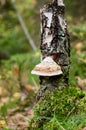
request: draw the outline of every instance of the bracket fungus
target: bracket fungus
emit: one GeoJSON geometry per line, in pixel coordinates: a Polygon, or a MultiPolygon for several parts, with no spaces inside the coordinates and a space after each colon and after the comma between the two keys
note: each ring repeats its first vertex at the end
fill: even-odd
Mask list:
{"type": "Polygon", "coordinates": [[[35,66],[35,67],[32,71],[31,73],[36,75],[43,76],[50,76],[61,75],[63,73],[60,66],[50,57],[49,56],[47,57],[43,60],[41,61],[42,62],[35,66]]]}

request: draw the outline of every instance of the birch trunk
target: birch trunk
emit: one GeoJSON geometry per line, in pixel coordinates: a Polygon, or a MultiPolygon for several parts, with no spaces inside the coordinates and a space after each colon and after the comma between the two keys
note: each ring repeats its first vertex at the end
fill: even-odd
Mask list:
{"type": "Polygon", "coordinates": [[[53,0],[53,2],[44,6],[43,9],[40,10],[41,16],[41,43],[40,47],[42,55],[42,61],[45,57],[50,56],[52,56],[55,62],[60,65],[63,72],[63,75],[55,76],[48,77],[40,76],[40,90],[39,90],[37,98],[38,100],[44,96],[46,90],[54,91],[54,90],[58,88],[58,89],[62,89],[67,86],[68,86],[69,73],[70,61],[69,56],[70,58],[70,46],[69,35],[67,29],[67,25],[65,19],[65,6],[63,2],[63,0],[53,0]]]}
{"type": "Polygon", "coordinates": [[[71,103],[67,104],[68,103],[67,99],[65,99],[67,95],[65,96],[66,87],[68,86],[69,73],[70,61],[70,47],[69,36],[67,31],[67,27],[64,15],[65,13],[65,6],[63,2],[63,0],[52,0],[54,1],[50,4],[44,6],[42,10],[41,8],[41,43],[40,47],[42,55],[42,60],[48,56],[51,56],[56,63],[60,66],[63,72],[63,75],[53,76],[40,76],[40,89],[37,97],[38,101],[34,109],[34,116],[29,125],[30,130],[36,130],[41,129],[39,130],[49,129],[54,129],[54,126],[51,124],[56,125],[55,128],[56,129],[60,130],[59,129],[56,124],[62,129],[65,130],[63,127],[56,118],[56,121],[53,121],[54,116],[57,116],[58,118],[62,117],[64,118],[69,112],[71,107],[71,103]],[[67,108],[63,107],[67,105],[68,105],[67,108]]]}

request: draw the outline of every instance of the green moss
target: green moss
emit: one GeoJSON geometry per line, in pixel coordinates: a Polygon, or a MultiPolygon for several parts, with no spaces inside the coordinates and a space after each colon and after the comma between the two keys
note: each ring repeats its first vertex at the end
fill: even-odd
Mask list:
{"type": "MultiPolygon", "coordinates": [[[[43,99],[38,102],[34,108],[34,118],[31,120],[30,125],[30,130],[59,130],[62,128],[56,129],[58,125],[59,124],[56,123],[57,121],[62,122],[69,120],[69,119],[71,116],[80,115],[78,114],[86,112],[86,94],[77,88],[73,87],[67,87],[69,88],[65,88],[62,90],[55,90],[54,92],[46,91],[46,93],[43,99]],[[50,122],[53,122],[53,126],[55,127],[51,127],[52,123],[50,122]],[[55,124],[56,124],[57,124],[56,126],[55,124]],[[56,120],[53,120],[54,119],[56,120]]],[[[68,130],[72,130],[71,128],[68,130]]],[[[64,122],[63,124],[65,124],[64,122]]]]}
{"type": "MultiPolygon", "coordinates": [[[[79,114],[74,116],[70,116],[69,119],[65,120],[67,121],[65,122],[64,123],[65,128],[67,128],[67,130],[80,130],[84,128],[85,126],[86,128],[86,113],[82,113],[82,115],[80,112],[79,114]]],[[[86,106],[86,105],[85,104],[85,106],[86,106]]]]}

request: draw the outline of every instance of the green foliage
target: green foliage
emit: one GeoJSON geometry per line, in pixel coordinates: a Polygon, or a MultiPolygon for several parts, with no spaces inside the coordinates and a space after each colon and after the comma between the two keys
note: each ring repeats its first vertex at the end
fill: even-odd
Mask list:
{"type": "MultiPolygon", "coordinates": [[[[26,52],[31,51],[31,48],[20,25],[15,11],[12,8],[12,4],[11,2],[7,0],[7,5],[4,9],[4,7],[1,8],[0,21],[0,52],[3,48],[4,51],[9,53],[10,54],[22,53],[26,52]]],[[[20,1],[16,2],[17,7],[19,11],[23,17],[25,23],[31,35],[31,36],[37,45],[39,44],[40,38],[40,26],[39,15],[40,17],[39,11],[40,13],[39,9],[41,6],[49,2],[50,0],[47,1],[43,0],[45,1],[40,0],[36,1],[37,0],[30,1],[26,0],[24,1],[20,1]]],[[[74,15],[76,14],[77,16],[78,19],[80,19],[78,16],[83,15],[85,14],[81,12],[78,11],[82,10],[82,12],[85,4],[82,4],[81,5],[82,1],[80,0],[80,2],[74,1],[70,2],[70,0],[67,0],[65,1],[66,5],[67,12],[68,22],[70,22],[70,25],[69,32],[71,32],[72,37],[73,35],[74,40],[77,39],[84,40],[85,42],[85,37],[86,33],[85,32],[86,24],[82,22],[84,21],[83,20],[81,21],[82,23],[77,24],[77,20],[74,20],[74,15]],[[76,13],[76,10],[77,6],[79,9],[76,13]],[[76,24],[74,23],[75,21],[76,23],[76,24]],[[71,9],[72,7],[72,11],[71,9]],[[70,20],[71,18],[71,22],[70,20]]],[[[83,19],[84,19],[84,16],[82,16],[81,19],[83,19]]],[[[84,3],[84,0],[83,1],[83,3],[84,3]]]]}
{"type": "MultiPolygon", "coordinates": [[[[82,52],[79,52],[77,53],[74,47],[73,45],[71,48],[71,59],[70,57],[71,61],[70,74],[70,81],[69,79],[70,85],[75,86],[76,86],[76,78],[75,80],[76,76],[79,76],[83,78],[86,77],[86,72],[85,74],[86,68],[85,70],[86,63],[85,63],[81,61],[85,61],[86,53],[81,51],[82,52]],[[77,64],[76,62],[77,60],[77,64]]],[[[85,49],[85,46],[84,47],[85,49]]]]}
{"type": "Polygon", "coordinates": [[[5,127],[3,127],[3,130],[12,130],[12,129],[5,127]]]}
{"type": "Polygon", "coordinates": [[[6,61],[3,60],[2,64],[3,64],[0,69],[0,77],[4,85],[4,86],[10,95],[10,96],[14,95],[12,94],[16,92],[14,91],[18,91],[22,89],[21,88],[20,84],[26,85],[28,84],[32,84],[37,87],[38,86],[37,82],[38,84],[38,77],[34,75],[34,76],[31,75],[31,71],[38,62],[39,62],[40,58],[39,59],[40,53],[38,51],[36,52],[33,53],[35,54],[28,54],[30,53],[22,54],[17,54],[11,57],[10,60],[6,61]],[[15,70],[16,69],[18,70],[15,70]]]}
{"type": "MultiPolygon", "coordinates": [[[[20,24],[19,23],[19,19],[18,21],[17,15],[15,11],[16,10],[12,10],[12,3],[7,0],[6,6],[5,4],[0,11],[1,12],[0,17],[0,33],[1,31],[0,36],[0,51],[1,51],[3,47],[4,52],[8,52],[9,54],[13,54],[26,52],[31,50],[31,48],[24,33],[20,24]]],[[[20,5],[19,3],[20,7],[19,5],[18,8],[19,12],[21,12],[21,8],[23,13],[24,10],[24,17],[26,18],[26,22],[28,20],[30,25],[29,24],[29,28],[31,26],[30,33],[31,31],[31,35],[33,35],[33,31],[32,33],[34,26],[33,28],[34,24],[33,22],[32,27],[31,25],[32,21],[34,21],[33,18],[27,19],[29,18],[27,17],[34,16],[34,12],[33,8],[34,7],[30,8],[31,6],[31,2],[32,3],[32,5],[35,5],[35,2],[32,2],[29,1],[29,4],[28,1],[24,1],[23,3],[22,1],[20,5]],[[22,8],[22,3],[26,10],[26,12],[25,14],[24,8],[22,8]],[[29,12],[28,10],[29,8],[29,12]]],[[[28,25],[27,26],[28,28],[28,25]]],[[[36,25],[35,26],[36,28],[36,25]]]]}
{"type": "Polygon", "coordinates": [[[9,109],[15,108],[15,104],[10,100],[8,102],[1,106],[0,107],[0,116],[5,119],[6,119],[7,111],[9,109]]]}
{"type": "MultiPolygon", "coordinates": [[[[13,65],[15,62],[20,69],[22,71],[19,73],[23,74],[23,72],[27,74],[29,80],[27,81],[30,83],[34,82],[32,80],[32,76],[34,80],[34,77],[37,83],[38,79],[37,76],[33,76],[31,75],[31,71],[34,67],[36,64],[40,62],[40,57],[39,59],[40,55],[40,53],[41,52],[37,51],[32,54],[28,53],[24,54],[19,54],[12,56],[10,60],[9,61],[7,66],[9,67],[9,64],[12,64],[13,65]]],[[[10,67],[12,68],[12,66],[10,67]]],[[[7,62],[6,63],[7,65],[7,62]]]]}
{"type": "MultiPolygon", "coordinates": [[[[85,38],[86,34],[86,32],[85,27],[86,29],[86,24],[84,23],[82,24],[77,24],[76,26],[74,25],[70,26],[69,30],[74,39],[77,40],[77,39],[83,41],[85,41],[86,40],[86,36],[85,38]]],[[[86,43],[86,42],[85,42],[85,43],[86,43]]]]}
{"type": "MultiPolygon", "coordinates": [[[[9,27],[7,32],[6,25],[2,25],[4,24],[0,25],[0,28],[2,29],[0,29],[2,33],[1,35],[0,44],[0,50],[1,52],[3,47],[4,51],[5,52],[9,52],[7,53],[12,54],[24,52],[30,50],[28,49],[29,47],[27,41],[23,32],[22,30],[21,32],[19,31],[20,29],[18,31],[14,31],[16,27],[14,28],[10,28],[9,30],[9,27]],[[24,43],[26,44],[23,44],[24,43]]],[[[9,26],[8,24],[7,26],[9,26]]]]}

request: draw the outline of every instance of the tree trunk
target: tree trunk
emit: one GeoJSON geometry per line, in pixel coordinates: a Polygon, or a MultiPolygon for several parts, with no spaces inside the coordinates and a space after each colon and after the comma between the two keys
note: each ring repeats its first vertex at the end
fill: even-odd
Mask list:
{"type": "Polygon", "coordinates": [[[39,90],[37,98],[38,100],[44,96],[46,90],[54,91],[56,88],[61,89],[62,89],[67,86],[68,86],[69,73],[70,61],[69,56],[70,58],[70,44],[69,35],[67,30],[67,26],[64,15],[65,13],[65,6],[63,2],[63,0],[53,0],[53,2],[44,6],[42,10],[41,8],[40,14],[41,12],[41,45],[40,47],[42,55],[42,60],[48,56],[52,56],[55,62],[60,65],[63,72],[63,75],[53,76],[49,77],[44,76],[40,76],[40,90],[39,90]]]}
{"type": "MultiPolygon", "coordinates": [[[[58,123],[59,127],[64,130],[65,130],[60,124],[58,121],[55,123],[54,119],[57,119],[53,116],[57,115],[58,119],[59,118],[66,116],[72,108],[71,103],[68,104],[67,97],[68,99],[66,88],[68,85],[69,73],[70,61],[69,56],[70,58],[70,47],[69,36],[67,31],[67,27],[64,16],[65,12],[65,7],[63,1],[64,0],[53,0],[53,2],[51,4],[45,5],[43,9],[41,9],[41,45],[40,47],[42,55],[42,62],[36,66],[32,72],[34,74],[44,75],[44,72],[41,70],[44,70],[44,66],[46,66],[47,62],[45,62],[45,59],[49,57],[52,57],[54,61],[53,64],[56,62],[61,68],[61,69],[63,72],[63,74],[57,75],[55,77],[53,73],[53,76],[40,76],[40,89],[37,97],[38,101],[35,107],[34,108],[34,116],[29,125],[30,130],[38,130],[38,129],[42,130],[46,129],[46,126],[52,129],[52,130],[55,128],[51,128],[51,124],[54,123],[53,125],[58,123]],[[42,74],[38,72],[43,72],[42,74]],[[67,107],[67,108],[65,107],[66,105],[67,107]]],[[[48,64],[50,68],[50,61],[48,61],[48,64]]],[[[56,130],[58,128],[56,127],[55,127],[56,130]]]]}

